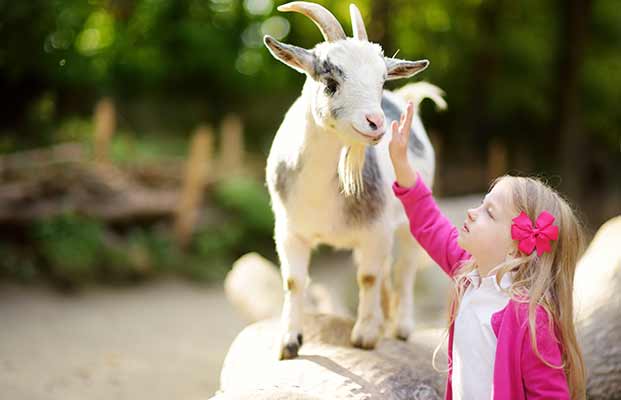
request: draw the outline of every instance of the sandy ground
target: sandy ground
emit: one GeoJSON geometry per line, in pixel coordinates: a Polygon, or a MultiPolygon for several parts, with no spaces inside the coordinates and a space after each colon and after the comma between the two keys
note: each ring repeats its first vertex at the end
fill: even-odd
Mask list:
{"type": "MultiPolygon", "coordinates": [[[[218,389],[220,369],[228,348],[235,336],[246,324],[227,301],[221,286],[206,287],[180,281],[161,281],[130,288],[91,288],[78,295],[66,296],[47,288],[0,284],[0,399],[38,400],[107,399],[207,399],[218,389]]],[[[417,280],[416,310],[420,327],[439,327],[444,323],[448,282],[437,267],[420,269],[417,280]]],[[[313,281],[322,283],[338,296],[355,299],[355,270],[348,254],[336,253],[313,258],[310,272],[313,281]]],[[[449,218],[460,225],[467,205],[478,204],[480,195],[439,202],[449,218]]]]}
{"type": "Polygon", "coordinates": [[[0,286],[0,398],[21,400],[58,399],[207,399],[218,387],[220,368],[230,342],[245,324],[227,302],[221,288],[205,288],[183,282],[170,281],[123,289],[95,289],[78,296],[67,297],[47,289],[0,286]]]}

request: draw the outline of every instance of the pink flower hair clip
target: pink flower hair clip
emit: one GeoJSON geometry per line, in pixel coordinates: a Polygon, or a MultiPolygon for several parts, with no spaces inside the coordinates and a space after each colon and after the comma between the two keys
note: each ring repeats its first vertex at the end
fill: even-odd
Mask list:
{"type": "Polygon", "coordinates": [[[557,225],[553,225],[556,218],[546,211],[542,211],[537,218],[534,227],[531,220],[523,210],[518,216],[512,219],[511,233],[512,239],[519,241],[518,249],[528,256],[537,248],[537,255],[540,256],[546,252],[551,252],[551,246],[550,242],[558,239],[559,229],[557,225]]]}

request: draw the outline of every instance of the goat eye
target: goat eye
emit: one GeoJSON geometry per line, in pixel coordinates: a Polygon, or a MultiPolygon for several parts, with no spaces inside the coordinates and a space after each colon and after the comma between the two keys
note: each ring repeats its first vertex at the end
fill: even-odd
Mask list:
{"type": "Polygon", "coordinates": [[[331,78],[326,78],[325,81],[325,93],[330,96],[334,95],[338,88],[338,83],[335,79],[331,78]]]}

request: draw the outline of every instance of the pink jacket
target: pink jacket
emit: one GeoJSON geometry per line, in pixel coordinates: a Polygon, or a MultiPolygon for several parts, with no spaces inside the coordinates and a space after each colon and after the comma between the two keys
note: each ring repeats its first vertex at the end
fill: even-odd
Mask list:
{"type": "MultiPolygon", "coordinates": [[[[563,369],[549,367],[539,359],[532,349],[528,323],[528,304],[519,302],[512,299],[505,308],[492,315],[491,324],[497,338],[497,343],[493,379],[493,399],[503,400],[542,399],[570,399],[566,377],[563,369]]],[[[458,231],[439,210],[429,189],[419,177],[415,186],[411,188],[402,188],[395,182],[392,189],[402,203],[410,223],[410,231],[420,244],[447,274],[452,277],[462,261],[472,257],[457,244],[458,231]]],[[[560,365],[562,361],[560,345],[553,330],[549,329],[547,314],[543,308],[538,308],[536,315],[536,331],[537,347],[542,357],[552,365],[560,365]]],[[[454,326],[449,327],[448,354],[449,371],[446,388],[445,399],[452,399],[451,369],[454,326]]]]}

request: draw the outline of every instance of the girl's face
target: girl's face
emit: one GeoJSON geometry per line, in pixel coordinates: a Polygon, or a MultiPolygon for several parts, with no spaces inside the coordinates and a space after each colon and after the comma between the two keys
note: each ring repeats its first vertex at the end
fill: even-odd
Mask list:
{"type": "Polygon", "coordinates": [[[512,197],[511,188],[507,180],[500,180],[485,197],[479,206],[468,210],[464,224],[460,230],[458,240],[459,245],[471,254],[476,261],[482,275],[486,276],[488,271],[505,260],[507,255],[512,251],[515,245],[511,235],[511,228],[512,220],[517,214],[512,203],[512,197]]]}

